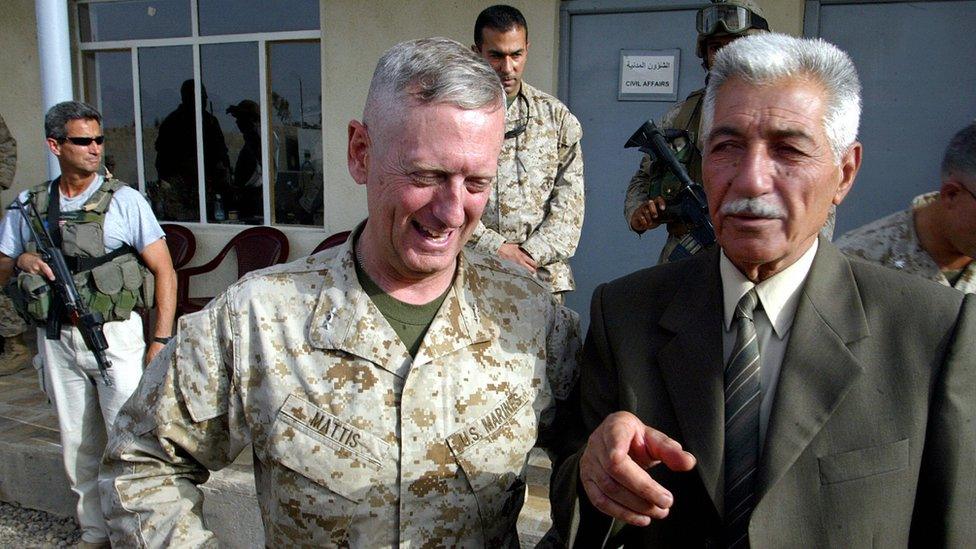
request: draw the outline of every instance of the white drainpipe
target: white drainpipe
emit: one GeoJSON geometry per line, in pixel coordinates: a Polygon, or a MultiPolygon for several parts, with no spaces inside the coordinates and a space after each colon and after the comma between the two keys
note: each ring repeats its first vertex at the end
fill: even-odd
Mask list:
{"type": "MultiPolygon", "coordinates": [[[[38,51],[44,113],[57,103],[73,99],[72,72],[69,41],[70,34],[68,20],[67,0],[35,0],[37,27],[38,51]]],[[[47,156],[49,177],[53,179],[61,173],[56,157],[48,152],[47,156]]]]}

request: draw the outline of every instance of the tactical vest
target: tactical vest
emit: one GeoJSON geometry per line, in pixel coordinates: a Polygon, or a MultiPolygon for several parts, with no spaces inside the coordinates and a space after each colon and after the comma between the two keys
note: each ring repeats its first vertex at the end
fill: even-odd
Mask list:
{"type": "MultiPolygon", "coordinates": [[[[114,178],[104,180],[100,188],[93,193],[80,210],[60,213],[61,250],[68,266],[73,274],[78,293],[92,311],[101,313],[105,321],[127,320],[135,307],[150,309],[154,302],[154,275],[142,262],[136,250],[127,245],[106,254],[104,242],[104,220],[113,195],[124,183],[114,178]]],[[[41,323],[46,322],[54,293],[43,276],[29,273],[20,273],[11,297],[28,319],[41,323]]],[[[42,217],[46,217],[50,201],[50,182],[32,187],[28,198],[42,217]]],[[[26,251],[36,252],[36,244],[32,240],[25,245],[26,251]]]]}
{"type": "MultiPolygon", "coordinates": [[[[702,179],[702,156],[698,145],[702,106],[705,90],[704,88],[691,93],[682,104],[670,127],[687,131],[691,139],[675,152],[675,156],[685,167],[690,178],[694,181],[701,183],[702,179]]],[[[681,189],[683,185],[667,168],[663,162],[656,162],[651,166],[650,177],[651,183],[649,193],[650,197],[659,196],[665,197],[666,202],[672,200],[681,189]]]]}

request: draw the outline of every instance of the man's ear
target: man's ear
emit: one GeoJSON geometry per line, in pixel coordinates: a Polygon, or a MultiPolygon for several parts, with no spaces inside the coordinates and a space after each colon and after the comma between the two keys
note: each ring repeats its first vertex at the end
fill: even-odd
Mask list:
{"type": "Polygon", "coordinates": [[[859,141],[855,141],[849,148],[842,158],[840,164],[842,178],[831,203],[839,206],[853,186],[857,174],[861,163],[863,150],[862,145],[859,141]]]}
{"type": "Polygon", "coordinates": [[[942,181],[939,192],[940,198],[945,204],[947,208],[952,208],[956,198],[962,194],[967,192],[962,182],[956,179],[954,175],[950,174],[942,179],[942,181]]]}
{"type": "Polygon", "coordinates": [[[61,145],[56,139],[50,138],[46,138],[46,142],[48,146],[50,151],[56,156],[60,156],[61,149],[61,145]]]}
{"type": "Polygon", "coordinates": [[[347,163],[349,172],[352,177],[358,184],[365,185],[367,180],[368,170],[368,160],[370,144],[367,128],[364,124],[355,120],[351,120],[348,125],[347,163]]]}

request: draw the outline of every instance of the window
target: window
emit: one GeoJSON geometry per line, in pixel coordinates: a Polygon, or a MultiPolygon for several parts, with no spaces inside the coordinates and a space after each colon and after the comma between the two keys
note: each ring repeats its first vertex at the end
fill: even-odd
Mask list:
{"type": "Polygon", "coordinates": [[[96,106],[104,116],[105,165],[116,176],[146,193],[160,221],[323,226],[323,212],[321,79],[318,0],[125,0],[119,1],[79,0],[76,6],[81,72],[85,100],[96,106]]]}

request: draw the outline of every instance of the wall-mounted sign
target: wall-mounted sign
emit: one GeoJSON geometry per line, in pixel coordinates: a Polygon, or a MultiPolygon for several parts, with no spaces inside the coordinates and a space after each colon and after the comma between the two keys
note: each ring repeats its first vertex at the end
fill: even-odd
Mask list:
{"type": "Polygon", "coordinates": [[[677,101],[677,86],[679,74],[680,50],[676,49],[667,50],[620,50],[620,59],[618,100],[661,101],[677,101]]]}

